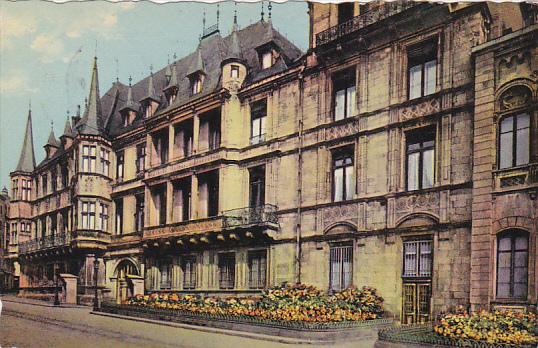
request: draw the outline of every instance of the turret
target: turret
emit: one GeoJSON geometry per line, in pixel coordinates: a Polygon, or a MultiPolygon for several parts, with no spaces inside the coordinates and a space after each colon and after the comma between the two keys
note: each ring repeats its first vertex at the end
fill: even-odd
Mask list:
{"type": "Polygon", "coordinates": [[[77,130],[80,135],[104,135],[104,124],[100,99],[99,90],[98,72],[97,63],[97,57],[94,57],[94,62],[92,72],[92,76],[88,100],[84,114],[77,126],[77,130]]]}
{"type": "Polygon", "coordinates": [[[241,46],[238,33],[237,15],[235,12],[234,17],[234,23],[232,28],[232,32],[228,39],[227,54],[221,63],[222,83],[223,87],[227,88],[230,92],[234,93],[238,91],[242,84],[247,74],[247,67],[243,58],[241,46]]]}
{"type": "Polygon", "coordinates": [[[167,85],[163,91],[165,95],[169,106],[173,103],[177,96],[178,90],[178,78],[176,62],[174,62],[172,66],[170,74],[170,78],[167,85]]]}
{"type": "Polygon", "coordinates": [[[51,124],[51,131],[50,131],[47,143],[44,146],[46,153],[46,158],[48,159],[52,157],[56,152],[60,146],[60,142],[56,139],[54,133],[53,127],[51,124]]]}
{"type": "Polygon", "coordinates": [[[63,147],[65,149],[69,148],[71,146],[74,136],[71,123],[69,117],[69,115],[67,115],[66,124],[65,122],[64,130],[63,134],[60,136],[60,140],[63,147]]]}
{"type": "Polygon", "coordinates": [[[139,109],[138,103],[133,100],[132,87],[131,83],[133,78],[129,77],[129,83],[127,95],[127,99],[125,104],[119,111],[122,117],[122,124],[124,127],[129,125],[133,123],[136,117],[137,113],[139,109]]]}
{"type": "Polygon", "coordinates": [[[144,115],[147,118],[153,116],[160,104],[160,99],[157,95],[155,91],[153,76],[153,72],[151,70],[150,76],[148,80],[148,84],[147,93],[145,97],[140,100],[142,107],[144,115]]]}

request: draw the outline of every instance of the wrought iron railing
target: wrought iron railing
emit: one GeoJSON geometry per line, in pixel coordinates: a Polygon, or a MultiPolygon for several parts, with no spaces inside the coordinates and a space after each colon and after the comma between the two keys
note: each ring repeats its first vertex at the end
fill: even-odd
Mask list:
{"type": "Polygon", "coordinates": [[[269,223],[274,224],[278,224],[277,207],[269,204],[259,206],[230,210],[223,212],[224,222],[224,227],[237,227],[269,223]]]}
{"type": "Polygon", "coordinates": [[[71,238],[71,233],[62,233],[60,234],[56,234],[30,240],[19,244],[19,254],[23,254],[28,253],[34,251],[52,248],[66,245],[70,242],[71,238]]]}
{"type": "Polygon", "coordinates": [[[359,30],[369,25],[394,15],[404,11],[419,4],[415,2],[409,1],[404,2],[400,1],[393,2],[386,2],[379,5],[368,11],[345,22],[339,24],[317,34],[316,37],[316,46],[321,46],[351,33],[359,30]]]}

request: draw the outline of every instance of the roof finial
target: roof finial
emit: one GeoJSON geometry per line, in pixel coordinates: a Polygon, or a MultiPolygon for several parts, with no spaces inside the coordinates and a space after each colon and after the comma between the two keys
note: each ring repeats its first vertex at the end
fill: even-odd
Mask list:
{"type": "Polygon", "coordinates": [[[54,126],[54,122],[52,119],[51,121],[51,130],[52,132],[54,126]]]}
{"type": "Polygon", "coordinates": [[[132,77],[130,74],[128,81],[129,79],[129,86],[131,86],[132,78],[132,77]]]}
{"type": "Polygon", "coordinates": [[[269,1],[268,6],[268,21],[271,21],[271,16],[272,6],[271,1],[269,1]]]}
{"type": "Polygon", "coordinates": [[[95,41],[95,45],[94,56],[95,60],[97,60],[97,38],[95,41]]]}
{"type": "Polygon", "coordinates": [[[234,1],[234,25],[237,26],[237,3],[238,2],[234,1]]]}
{"type": "Polygon", "coordinates": [[[264,21],[264,3],[265,2],[261,1],[261,21],[264,21]]]}
{"type": "Polygon", "coordinates": [[[220,11],[220,4],[217,4],[217,14],[216,12],[217,17],[217,21],[216,26],[217,24],[217,30],[219,27],[220,11]]]}
{"type": "Polygon", "coordinates": [[[77,112],[76,116],[79,117],[81,116],[81,107],[79,103],[77,106],[77,112]]]}
{"type": "Polygon", "coordinates": [[[177,58],[176,52],[174,52],[173,57],[174,61],[178,59],[177,58]]]}
{"type": "Polygon", "coordinates": [[[204,8],[203,13],[203,31],[205,32],[206,16],[206,12],[204,8]]]}
{"type": "Polygon", "coordinates": [[[116,57],[115,59],[116,67],[116,82],[119,83],[119,61],[116,57]]]}

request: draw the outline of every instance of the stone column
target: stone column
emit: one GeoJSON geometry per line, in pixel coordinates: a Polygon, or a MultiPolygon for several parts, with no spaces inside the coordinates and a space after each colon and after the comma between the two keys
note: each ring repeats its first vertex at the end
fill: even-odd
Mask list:
{"type": "Polygon", "coordinates": [[[173,124],[170,124],[168,128],[168,136],[169,140],[168,142],[169,162],[175,158],[174,151],[174,146],[175,134],[174,130],[175,128],[173,124]]]}
{"type": "Polygon", "coordinates": [[[193,118],[193,154],[199,153],[198,152],[199,146],[198,142],[199,136],[200,123],[198,114],[195,114],[193,118]]]}
{"type": "Polygon", "coordinates": [[[173,211],[173,185],[171,181],[167,181],[166,186],[166,223],[172,223],[173,221],[173,215],[172,217],[173,211]]]}
{"type": "Polygon", "coordinates": [[[190,218],[195,220],[198,216],[198,179],[196,175],[192,175],[191,178],[191,201],[190,214],[191,214],[190,218]]]}

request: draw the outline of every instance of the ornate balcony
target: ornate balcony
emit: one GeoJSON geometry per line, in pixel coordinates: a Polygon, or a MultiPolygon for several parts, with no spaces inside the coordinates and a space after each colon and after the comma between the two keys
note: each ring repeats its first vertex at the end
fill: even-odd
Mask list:
{"type": "Polygon", "coordinates": [[[88,250],[91,252],[99,250],[104,250],[111,241],[111,235],[108,233],[96,230],[78,230],[73,232],[72,231],[71,247],[78,249],[83,249],[88,250]]]}
{"type": "Polygon", "coordinates": [[[19,254],[26,254],[38,251],[41,251],[55,248],[69,245],[72,236],[68,233],[60,233],[62,234],[49,235],[44,237],[38,238],[24,242],[19,244],[19,254]]]}
{"type": "Polygon", "coordinates": [[[256,207],[250,207],[225,211],[223,214],[224,220],[224,229],[243,228],[249,228],[257,226],[264,227],[271,229],[278,229],[278,217],[276,213],[277,207],[270,204],[267,204],[256,207]]]}
{"type": "Polygon", "coordinates": [[[222,230],[223,225],[223,221],[222,217],[215,217],[196,220],[191,220],[183,222],[169,224],[162,226],[150,227],[144,228],[143,239],[150,239],[170,237],[177,237],[203,233],[214,232],[222,230]]]}
{"type": "Polygon", "coordinates": [[[319,47],[327,44],[357,31],[374,23],[382,20],[402,12],[419,4],[411,1],[404,2],[396,1],[398,2],[383,3],[368,11],[345,22],[339,24],[321,32],[316,35],[316,46],[319,47]]]}

